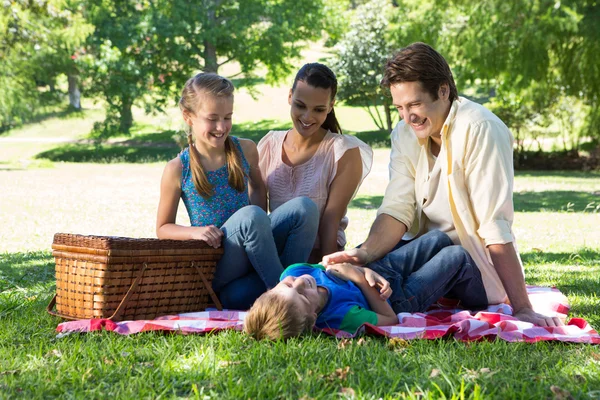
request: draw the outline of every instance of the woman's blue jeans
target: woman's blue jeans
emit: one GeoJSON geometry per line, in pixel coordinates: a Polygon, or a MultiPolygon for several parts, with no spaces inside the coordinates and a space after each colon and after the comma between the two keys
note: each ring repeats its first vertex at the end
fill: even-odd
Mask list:
{"type": "Polygon", "coordinates": [[[306,262],[314,245],[319,226],[319,211],[314,202],[306,197],[299,197],[286,202],[269,215],[259,207],[251,205],[241,208],[228,219],[221,228],[224,234],[222,241],[224,254],[218,263],[213,281],[213,288],[219,297],[224,308],[243,310],[249,309],[257,297],[277,284],[284,268],[294,263],[306,262]]]}
{"type": "Polygon", "coordinates": [[[461,246],[453,245],[451,240],[446,234],[439,231],[431,231],[418,238],[410,241],[402,241],[389,253],[381,259],[371,263],[367,266],[381,275],[390,282],[393,292],[389,299],[393,309],[396,313],[405,312],[420,312],[424,311],[441,297],[458,299],[462,307],[469,309],[478,309],[487,307],[487,297],[479,269],[466,250],[461,246]]]}

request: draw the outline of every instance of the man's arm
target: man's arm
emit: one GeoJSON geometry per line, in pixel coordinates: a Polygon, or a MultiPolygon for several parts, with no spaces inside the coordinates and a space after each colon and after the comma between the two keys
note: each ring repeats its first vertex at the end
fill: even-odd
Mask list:
{"type": "Polygon", "coordinates": [[[528,297],[520,263],[514,246],[511,228],[514,215],[513,198],[513,182],[512,137],[505,125],[491,120],[472,126],[471,138],[466,145],[465,156],[465,177],[471,205],[479,224],[477,233],[484,241],[491,256],[492,262],[506,292],[515,312],[515,318],[543,326],[563,325],[559,318],[546,317],[534,312],[528,297]]]}
{"type": "Polygon", "coordinates": [[[559,326],[563,325],[562,321],[557,317],[549,317],[534,312],[526,291],[525,282],[515,249],[512,243],[506,243],[487,246],[494,266],[500,278],[509,298],[514,311],[514,316],[520,320],[533,323],[540,326],[559,326]]]}
{"type": "Polygon", "coordinates": [[[330,254],[323,257],[322,262],[325,265],[339,263],[350,263],[357,266],[361,266],[374,261],[384,256],[391,251],[396,244],[400,241],[407,229],[405,225],[394,218],[386,214],[380,214],[374,222],[371,228],[367,239],[359,248],[355,248],[330,254]]]}
{"type": "Polygon", "coordinates": [[[420,151],[418,143],[412,134],[400,137],[408,133],[403,130],[404,123],[400,122],[392,132],[392,146],[389,165],[390,181],[386,189],[382,204],[378,211],[378,215],[372,226],[366,241],[358,248],[323,256],[323,263],[349,262],[355,265],[362,265],[380,258],[389,252],[401,239],[414,221],[416,212],[415,189],[415,168],[420,151]]]}

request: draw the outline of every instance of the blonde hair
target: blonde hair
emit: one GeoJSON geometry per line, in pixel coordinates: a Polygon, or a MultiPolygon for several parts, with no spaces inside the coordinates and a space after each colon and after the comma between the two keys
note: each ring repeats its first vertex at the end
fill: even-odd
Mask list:
{"type": "MultiPolygon", "coordinates": [[[[199,73],[187,81],[182,91],[181,97],[179,101],[179,108],[184,112],[188,112],[194,114],[199,108],[202,95],[207,95],[217,97],[233,97],[234,87],[233,83],[229,80],[214,73],[199,73]]],[[[191,128],[186,123],[186,131],[189,145],[190,167],[195,188],[202,197],[206,199],[213,195],[214,188],[209,182],[200,162],[200,154],[194,145],[191,128]]],[[[242,160],[238,150],[234,144],[230,136],[227,136],[225,143],[225,149],[227,166],[229,174],[228,181],[230,186],[240,192],[245,190],[244,172],[242,166],[242,160]]]]}
{"type": "Polygon", "coordinates": [[[244,324],[244,331],[257,340],[269,339],[270,340],[287,339],[291,337],[300,336],[303,332],[311,329],[315,322],[314,316],[300,313],[299,311],[289,299],[284,297],[273,291],[268,291],[259,297],[248,312],[244,324]]]}

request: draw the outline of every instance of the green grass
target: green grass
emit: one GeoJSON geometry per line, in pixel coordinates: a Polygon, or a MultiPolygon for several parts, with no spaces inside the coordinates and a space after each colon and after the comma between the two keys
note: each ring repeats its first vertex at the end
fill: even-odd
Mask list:
{"type": "MultiPolygon", "coordinates": [[[[597,398],[600,393],[600,354],[594,346],[553,343],[522,344],[499,341],[490,342],[464,343],[451,340],[397,342],[378,337],[349,341],[313,334],[284,343],[257,343],[237,331],[203,336],[147,333],[126,337],[107,332],[59,337],[53,332],[58,320],[45,313],[44,308],[53,294],[53,261],[49,252],[7,253],[0,257],[0,380],[1,398],[40,398],[57,397],[80,398],[302,398],[337,398],[352,392],[357,398],[552,398],[551,386],[556,386],[577,398],[597,398]]],[[[591,322],[600,323],[597,307],[597,294],[600,252],[586,249],[578,255],[528,253],[523,255],[531,284],[557,285],[574,303],[573,312],[591,322]]]]}
{"type": "MultiPolygon", "coordinates": [[[[153,333],[123,336],[106,332],[59,337],[54,330],[60,321],[44,311],[55,290],[54,262],[49,250],[53,232],[68,232],[153,237],[159,184],[164,162],[180,151],[172,138],[182,127],[177,109],[164,115],[148,116],[135,109],[136,124],[130,137],[120,137],[98,147],[84,140],[94,122],[104,117],[99,107],[86,103],[83,114],[49,113],[36,122],[0,135],[0,257],[0,398],[253,398],[477,399],[544,398],[600,399],[600,351],[597,346],[554,343],[508,343],[503,341],[464,343],[449,339],[398,342],[372,337],[347,342],[322,335],[310,335],[284,343],[258,343],[235,331],[203,336],[153,333]],[[65,142],[48,142],[60,136],[65,142]]],[[[515,231],[529,284],[558,287],[569,299],[573,316],[584,318],[596,328],[600,328],[600,209],[600,172],[519,171],[515,179],[515,231]]],[[[236,122],[232,134],[258,141],[270,129],[286,129],[290,127],[286,87],[270,88],[260,83],[261,97],[255,101],[242,91],[236,94],[236,122]]],[[[348,246],[355,246],[365,239],[387,183],[388,148],[376,148],[373,170],[349,207],[348,246]]],[[[364,112],[350,107],[335,107],[343,127],[374,147],[386,146],[389,133],[377,131],[364,112]]],[[[187,223],[184,209],[180,207],[177,221],[187,223]]]]}
{"type": "MultiPolygon", "coordinates": [[[[153,333],[123,336],[106,332],[58,337],[54,330],[60,320],[45,313],[45,309],[55,290],[53,260],[47,246],[35,245],[38,250],[26,251],[5,250],[0,259],[0,398],[219,398],[316,398],[417,399],[562,398],[600,398],[600,352],[596,346],[558,343],[508,343],[500,340],[465,343],[447,339],[400,342],[374,337],[346,341],[315,334],[283,343],[257,343],[239,332],[225,332],[203,336],[153,333]]],[[[515,185],[520,204],[532,204],[531,209],[515,213],[515,227],[529,284],[558,287],[568,298],[572,307],[571,315],[586,319],[592,326],[599,327],[600,248],[597,239],[600,213],[584,209],[576,198],[599,190],[600,178],[597,174],[538,173],[527,172],[516,175],[515,185]],[[535,195],[558,187],[566,194],[558,199],[548,196],[551,205],[543,205],[535,195]],[[577,204],[569,211],[561,207],[565,201],[577,204]]],[[[115,227],[136,226],[145,219],[151,220],[156,201],[139,195],[144,183],[158,178],[161,165],[115,165],[67,164],[54,171],[4,171],[6,177],[18,174],[28,177],[45,202],[28,205],[40,224],[52,224],[43,219],[54,203],[56,210],[62,196],[52,197],[44,184],[50,176],[58,174],[69,182],[78,178],[67,178],[72,170],[83,176],[122,174],[126,170],[131,178],[118,193],[118,199],[108,197],[100,200],[105,208],[112,203],[132,204],[127,218],[115,218],[115,210],[95,207],[99,199],[93,195],[75,204],[92,224],[110,223],[115,227]],[[47,210],[41,205],[50,202],[47,210]]],[[[364,238],[382,197],[380,192],[363,190],[350,206],[349,243],[354,245],[364,238]]],[[[376,150],[376,164],[370,181],[363,186],[381,188],[380,177],[386,169],[385,150],[376,150]]],[[[106,182],[93,179],[88,190],[81,182],[73,186],[84,193],[92,188],[101,194],[124,184],[111,178],[106,182]]],[[[27,243],[31,222],[21,215],[21,230],[0,231],[0,239],[17,236],[27,243]]],[[[12,215],[24,209],[22,204],[12,209],[12,215]]],[[[61,188],[70,193],[70,185],[61,188]]],[[[3,208],[17,202],[10,200],[3,208]]]]}

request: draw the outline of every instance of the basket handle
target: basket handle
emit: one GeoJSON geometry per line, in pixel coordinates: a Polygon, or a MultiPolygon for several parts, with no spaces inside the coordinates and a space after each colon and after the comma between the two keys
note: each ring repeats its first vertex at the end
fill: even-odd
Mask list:
{"type": "Polygon", "coordinates": [[[136,290],[147,267],[147,265],[144,261],[143,267],[125,295],[118,306],[114,313],[106,319],[111,320],[119,316],[126,306],[128,301],[131,296],[136,290]]]}
{"type": "Polygon", "coordinates": [[[71,316],[65,315],[53,310],[54,306],[56,305],[57,295],[58,294],[55,294],[46,308],[47,312],[51,315],[65,319],[69,320],[73,320],[76,319],[71,316]]]}
{"type": "Polygon", "coordinates": [[[194,266],[199,274],[201,279],[209,294],[212,300],[220,312],[223,308],[222,305],[219,300],[212,288],[212,286],[208,281],[204,275],[200,267],[196,266],[193,261],[191,266],[194,266]]]}

